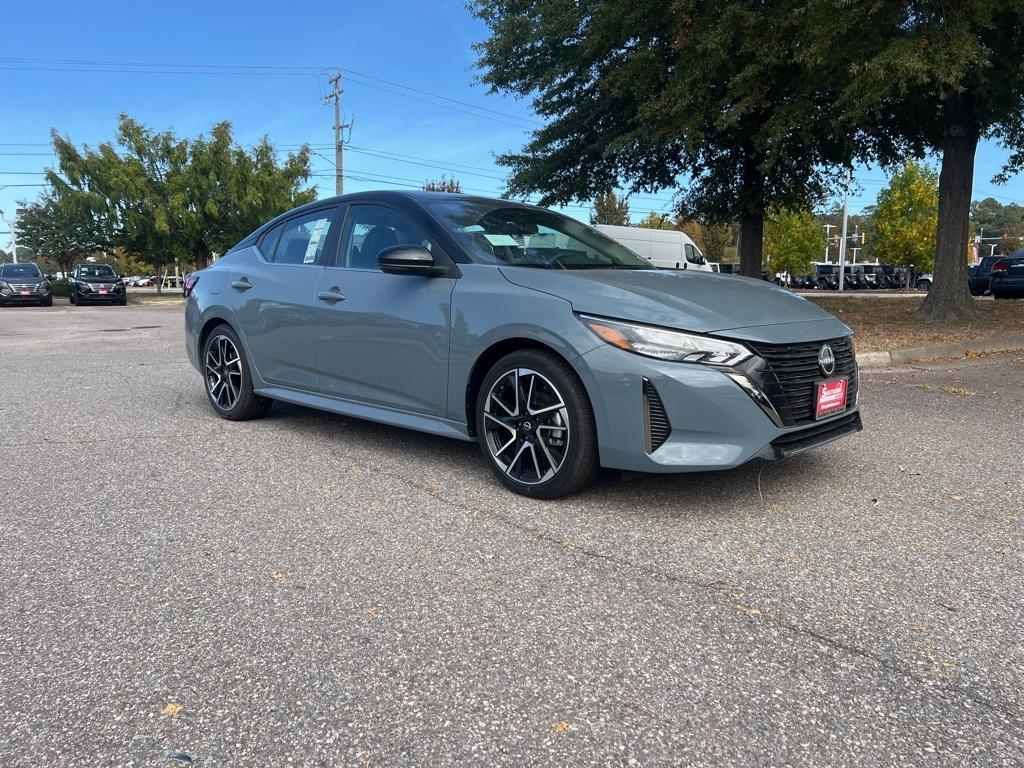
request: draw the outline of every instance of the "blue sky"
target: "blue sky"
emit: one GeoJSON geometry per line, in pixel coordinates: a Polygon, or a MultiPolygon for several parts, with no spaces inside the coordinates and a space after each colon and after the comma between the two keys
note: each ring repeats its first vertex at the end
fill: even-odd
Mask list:
{"type": "MultiPolygon", "coordinates": [[[[485,37],[486,29],[468,13],[462,0],[342,2],[316,4],[180,2],[174,4],[127,2],[82,3],[58,0],[48,3],[11,3],[3,10],[3,53],[0,57],[0,207],[10,219],[17,199],[33,199],[41,188],[22,185],[42,182],[40,171],[54,162],[47,145],[52,127],[79,143],[96,144],[112,137],[119,112],[126,112],[155,129],[172,128],[181,135],[194,135],[225,119],[233,124],[239,142],[250,145],[265,134],[282,149],[306,142],[317,147],[314,165],[321,195],[333,195],[332,110],[320,101],[328,85],[320,69],[338,66],[354,70],[346,79],[344,99],[346,117],[356,116],[345,172],[375,180],[346,179],[346,191],[416,184],[443,174],[458,177],[468,191],[497,194],[505,172],[494,164],[494,154],[522,147],[530,127],[537,125],[526,102],[489,94],[475,81],[473,43],[485,37]],[[68,61],[148,63],[174,66],[162,67],[59,63],[68,61]],[[296,69],[231,70],[223,65],[296,69]],[[180,65],[221,65],[212,68],[180,65]],[[40,60],[30,64],[12,59],[40,60]]],[[[1007,153],[995,144],[984,143],[978,154],[975,194],[1024,203],[1024,179],[1019,176],[1001,188],[990,183],[1007,153]]],[[[885,179],[879,169],[860,169],[850,211],[872,204],[885,179]]],[[[634,219],[651,210],[669,211],[670,191],[631,198],[634,219]]],[[[565,211],[584,219],[589,210],[582,205],[565,211]]],[[[0,234],[0,247],[7,248],[9,236],[0,234]]]]}

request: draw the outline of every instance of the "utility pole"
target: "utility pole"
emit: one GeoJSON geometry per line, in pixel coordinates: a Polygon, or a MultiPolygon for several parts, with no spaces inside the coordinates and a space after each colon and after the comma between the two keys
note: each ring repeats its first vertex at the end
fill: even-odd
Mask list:
{"type": "Polygon", "coordinates": [[[324,96],[322,101],[326,104],[333,99],[334,105],[334,126],[336,194],[343,195],[343,148],[342,131],[346,128],[351,128],[351,123],[341,124],[341,96],[343,92],[341,85],[342,69],[335,69],[335,74],[329,78],[328,82],[333,86],[332,92],[324,96]]]}
{"type": "Polygon", "coordinates": [[[843,217],[842,224],[842,232],[839,251],[839,265],[838,288],[841,293],[844,289],[844,275],[846,260],[847,237],[848,221],[848,202],[849,188],[851,180],[851,172],[848,168],[846,178],[846,182],[844,190],[843,217]]]}

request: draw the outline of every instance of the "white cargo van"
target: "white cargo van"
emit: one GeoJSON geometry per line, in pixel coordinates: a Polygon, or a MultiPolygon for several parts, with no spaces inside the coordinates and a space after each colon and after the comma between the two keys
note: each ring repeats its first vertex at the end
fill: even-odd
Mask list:
{"type": "Polygon", "coordinates": [[[689,236],[679,230],[664,230],[647,228],[598,224],[596,228],[603,233],[650,262],[656,267],[670,269],[689,269],[711,272],[712,268],[689,236]]]}

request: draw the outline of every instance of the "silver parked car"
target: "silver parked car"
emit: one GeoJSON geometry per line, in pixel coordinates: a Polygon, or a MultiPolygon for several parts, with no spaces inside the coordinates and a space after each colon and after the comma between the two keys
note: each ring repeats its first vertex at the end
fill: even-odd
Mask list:
{"type": "Polygon", "coordinates": [[[316,202],[283,214],[251,234],[213,265],[190,276],[185,322],[187,355],[202,375],[212,409],[228,420],[261,416],[274,399],[478,443],[486,462],[506,486],[525,495],[550,499],[582,489],[602,466],[647,473],[729,469],[754,459],[780,459],[860,430],[857,369],[850,329],[811,302],[764,281],[708,273],[660,270],[591,227],[552,211],[519,203],[443,193],[367,192],[316,202]]]}

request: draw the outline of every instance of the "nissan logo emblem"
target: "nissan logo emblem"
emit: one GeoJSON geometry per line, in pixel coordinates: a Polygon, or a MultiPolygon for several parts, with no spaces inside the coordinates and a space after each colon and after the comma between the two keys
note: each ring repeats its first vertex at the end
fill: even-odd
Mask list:
{"type": "Polygon", "coordinates": [[[821,348],[818,355],[818,364],[825,375],[832,375],[835,370],[835,357],[832,349],[828,344],[824,344],[821,348]]]}

